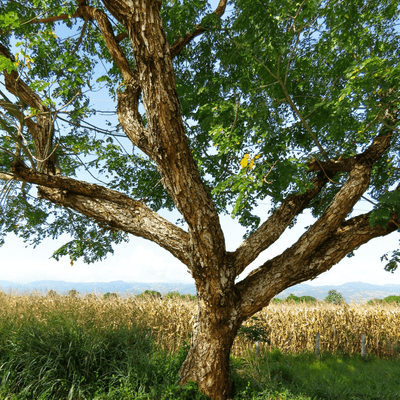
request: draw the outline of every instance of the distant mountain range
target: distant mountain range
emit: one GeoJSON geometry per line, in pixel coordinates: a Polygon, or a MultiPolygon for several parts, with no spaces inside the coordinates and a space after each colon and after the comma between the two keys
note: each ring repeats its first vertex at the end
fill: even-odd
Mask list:
{"type": "Polygon", "coordinates": [[[182,294],[196,294],[196,292],[194,284],[180,283],[150,283],[117,281],[107,282],[76,282],[54,281],[49,280],[43,281],[37,281],[24,284],[0,280],[0,289],[4,292],[12,291],[18,293],[30,293],[35,291],[47,293],[50,289],[62,294],[66,294],[72,289],[76,290],[81,294],[95,293],[104,294],[110,292],[117,293],[121,295],[130,294],[139,294],[146,290],[154,290],[164,294],[174,291],[177,291],[182,294]]]}
{"type": "MultiPolygon", "coordinates": [[[[46,293],[50,290],[54,290],[61,294],[67,294],[69,290],[76,289],[80,294],[95,293],[104,294],[108,292],[113,292],[121,295],[128,294],[139,294],[146,290],[155,290],[163,294],[174,291],[177,291],[182,294],[196,294],[196,292],[194,284],[184,283],[153,283],[131,282],[118,281],[108,282],[93,282],[87,283],[79,282],[49,281],[38,281],[24,284],[6,281],[0,281],[0,288],[3,292],[28,293],[35,291],[46,293]]],[[[322,301],[327,295],[329,290],[335,290],[342,294],[346,302],[365,302],[372,299],[379,298],[383,298],[392,295],[400,295],[400,285],[376,285],[359,282],[352,282],[340,285],[314,286],[304,283],[293,286],[280,293],[277,297],[282,299],[287,297],[291,294],[298,296],[308,295],[316,298],[322,301]]]]}

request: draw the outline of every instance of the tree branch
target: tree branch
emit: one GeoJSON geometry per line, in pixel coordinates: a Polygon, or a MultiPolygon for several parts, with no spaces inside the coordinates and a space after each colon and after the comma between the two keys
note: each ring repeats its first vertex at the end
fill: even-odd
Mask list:
{"type": "Polygon", "coordinates": [[[27,22],[28,23],[49,23],[72,18],[81,18],[86,21],[95,19],[99,26],[108,49],[111,55],[121,71],[124,80],[128,80],[132,77],[133,72],[127,60],[118,43],[126,37],[128,36],[125,32],[115,37],[111,24],[108,19],[107,15],[100,9],[86,5],[86,1],[80,1],[77,10],[72,15],[64,14],[41,19],[36,18],[27,22]]]}
{"type": "Polygon", "coordinates": [[[320,173],[313,181],[313,189],[308,189],[305,193],[298,195],[292,195],[285,199],[279,208],[275,211],[273,215],[259,227],[257,231],[252,234],[239,246],[235,252],[235,258],[236,276],[243,272],[246,267],[257,258],[259,254],[273,244],[283,233],[295,216],[301,213],[307,207],[309,203],[320,191],[329,180],[324,174],[320,173]]]}
{"type": "MultiPolygon", "coordinates": [[[[193,33],[187,32],[185,36],[175,41],[171,47],[170,51],[171,53],[171,57],[173,58],[180,54],[184,47],[192,41],[196,37],[200,35],[206,31],[206,28],[204,28],[200,25],[197,25],[193,33]]],[[[217,7],[213,13],[221,17],[224,13],[227,5],[227,0],[220,0],[217,7]]]]}
{"type": "Polygon", "coordinates": [[[12,174],[0,172],[0,180],[4,180],[8,181],[16,179],[14,178],[16,177],[12,174]]]}
{"type": "MultiPolygon", "coordinates": [[[[39,110],[43,112],[47,112],[49,111],[47,107],[43,106],[41,98],[31,89],[23,81],[14,70],[9,73],[5,70],[3,72],[5,79],[5,85],[8,91],[25,103],[31,107],[39,110]]],[[[13,62],[15,62],[15,58],[10,54],[8,50],[4,45],[0,43],[0,55],[4,56],[13,62]]]]}
{"type": "Polygon", "coordinates": [[[350,219],[341,223],[321,245],[312,252],[307,252],[305,257],[294,253],[291,248],[280,255],[268,261],[253,274],[236,285],[237,289],[242,295],[244,315],[250,315],[267,305],[270,299],[288,287],[311,279],[328,270],[342,259],[349,253],[374,238],[388,235],[398,229],[399,219],[398,214],[393,214],[392,220],[383,228],[379,226],[371,227],[369,220],[370,212],[350,219]]]}
{"type": "Polygon", "coordinates": [[[386,150],[388,139],[390,141],[391,135],[386,136],[378,135],[374,140],[372,144],[362,153],[352,157],[335,160],[322,161],[318,160],[313,160],[307,163],[310,172],[315,171],[328,171],[333,172],[340,171],[349,172],[353,169],[356,164],[368,159],[375,160],[381,156],[383,147],[386,150]]]}
{"type": "Polygon", "coordinates": [[[189,258],[190,254],[187,247],[189,240],[189,236],[185,231],[164,219],[141,202],[133,200],[128,196],[117,191],[111,190],[99,185],[92,184],[57,175],[49,175],[33,171],[21,163],[14,162],[11,169],[15,178],[39,185],[39,194],[53,203],[72,208],[87,216],[92,218],[99,222],[103,222],[110,226],[155,242],[170,252],[189,267],[189,258]]]}
{"type": "Polygon", "coordinates": [[[122,74],[125,81],[129,81],[134,76],[133,71],[122,50],[119,45],[113,32],[112,26],[106,14],[101,10],[93,7],[87,6],[82,6],[76,11],[79,11],[79,16],[81,16],[85,19],[95,19],[99,26],[108,49],[112,57],[118,66],[122,74]]]}
{"type": "Polygon", "coordinates": [[[139,103],[139,99],[141,92],[140,86],[136,82],[136,80],[131,80],[130,82],[123,85],[125,86],[123,91],[117,91],[118,101],[118,105],[117,109],[118,115],[118,119],[122,128],[132,143],[140,149],[154,161],[153,149],[149,141],[149,132],[144,125],[138,109],[139,103]]]}
{"type": "MultiPolygon", "coordinates": [[[[321,216],[299,239],[296,243],[281,254],[250,273],[241,283],[240,289],[243,297],[248,297],[246,307],[252,307],[256,304],[265,306],[270,299],[269,295],[273,292],[272,297],[282,289],[277,290],[268,284],[269,289],[265,290],[265,282],[271,282],[280,287],[290,281],[291,285],[296,283],[298,278],[302,281],[309,279],[309,258],[316,252],[346,223],[344,220],[369,186],[371,169],[376,160],[380,157],[390,144],[391,136],[376,137],[374,142],[360,157],[358,161],[353,167],[346,182],[335,196],[332,202],[321,216]]],[[[352,250],[351,248],[345,254],[352,250]]]]}
{"type": "Polygon", "coordinates": [[[56,204],[73,209],[99,223],[106,224],[111,228],[116,228],[128,233],[150,240],[156,243],[168,251],[182,262],[190,269],[188,246],[189,237],[187,233],[168,221],[164,219],[145,205],[137,201],[131,200],[125,204],[117,203],[110,200],[88,196],[66,191],[62,189],[52,189],[45,187],[40,187],[38,191],[40,196],[56,204]]]}
{"type": "Polygon", "coordinates": [[[80,12],[78,8],[76,12],[70,16],[69,14],[61,14],[58,16],[53,16],[39,19],[36,17],[33,19],[25,22],[24,24],[31,23],[51,23],[63,20],[80,17],[80,12]]]}
{"type": "MultiPolygon", "coordinates": [[[[3,72],[6,89],[23,102],[31,107],[40,111],[36,116],[37,123],[26,124],[34,140],[36,154],[36,158],[40,160],[46,160],[46,162],[38,162],[38,169],[43,169],[50,173],[54,173],[54,163],[52,158],[48,159],[47,158],[52,149],[53,122],[50,113],[50,109],[42,104],[42,100],[20,77],[16,71],[14,70],[9,73],[5,69],[3,72]]],[[[0,54],[14,62],[15,60],[6,47],[0,43],[0,54]]],[[[20,120],[21,125],[25,123],[25,118],[20,120]]],[[[15,107],[11,112],[16,115],[15,107]]]]}

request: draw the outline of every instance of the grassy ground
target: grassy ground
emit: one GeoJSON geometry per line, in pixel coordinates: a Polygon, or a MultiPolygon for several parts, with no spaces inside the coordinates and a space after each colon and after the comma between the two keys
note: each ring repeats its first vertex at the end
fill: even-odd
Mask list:
{"type": "Polygon", "coordinates": [[[365,359],[358,355],[354,356],[324,353],[317,360],[314,353],[290,354],[283,354],[277,349],[262,354],[257,358],[253,353],[244,358],[232,360],[235,381],[239,392],[237,399],[294,399],[298,400],[325,399],[329,400],[338,399],[348,400],[363,399],[394,399],[400,399],[400,362],[396,360],[386,360],[369,357],[365,359]]]}
{"type": "MultiPolygon", "coordinates": [[[[51,300],[37,297],[27,297],[23,300],[3,297],[0,306],[0,399],[9,400],[153,400],[206,399],[192,384],[182,389],[178,384],[180,367],[187,354],[187,346],[174,347],[172,352],[157,346],[152,331],[138,314],[132,312],[126,320],[127,310],[120,316],[116,315],[112,303],[104,303],[95,310],[95,303],[72,299],[51,300]]],[[[294,399],[300,400],[323,399],[375,399],[400,400],[400,362],[398,358],[386,359],[323,353],[316,359],[314,353],[291,354],[274,350],[263,351],[257,358],[254,351],[245,352],[242,356],[231,358],[235,400],[294,399]]]]}

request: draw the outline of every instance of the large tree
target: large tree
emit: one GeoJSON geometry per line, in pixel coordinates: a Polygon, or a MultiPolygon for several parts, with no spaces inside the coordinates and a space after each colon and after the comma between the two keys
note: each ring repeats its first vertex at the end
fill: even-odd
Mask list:
{"type": "MultiPolygon", "coordinates": [[[[229,373],[229,352],[242,322],[267,305],[274,296],[290,286],[318,276],[371,239],[399,230],[400,188],[399,148],[399,0],[220,0],[213,10],[206,0],[161,1],[151,0],[31,0],[11,0],[0,3],[0,69],[2,73],[0,97],[0,176],[3,186],[0,240],[11,231],[35,246],[45,238],[70,233],[73,239],[58,250],[53,257],[70,255],[72,262],[81,256],[88,263],[102,258],[130,234],[152,240],[179,259],[194,278],[198,296],[198,318],[194,326],[190,350],[180,372],[182,385],[190,380],[198,382],[199,388],[213,399],[228,399],[233,389],[229,373]],[[239,282],[235,279],[296,220],[297,216],[308,208],[316,220],[286,251],[259,266],[239,282]],[[100,88],[107,88],[116,105],[119,124],[111,127],[95,127],[90,117],[96,112],[89,97],[100,88]],[[242,244],[233,252],[227,251],[218,215],[228,212],[249,230],[242,244]],[[253,210],[259,200],[268,198],[273,207],[262,223],[253,210]],[[162,208],[177,209],[183,218],[175,224],[156,213],[162,208]],[[353,215],[352,210],[363,197],[374,204],[368,213],[353,215]],[[92,175],[91,183],[76,178],[83,167],[92,175]]],[[[393,271],[400,253],[395,250],[386,268],[393,271]]]]}

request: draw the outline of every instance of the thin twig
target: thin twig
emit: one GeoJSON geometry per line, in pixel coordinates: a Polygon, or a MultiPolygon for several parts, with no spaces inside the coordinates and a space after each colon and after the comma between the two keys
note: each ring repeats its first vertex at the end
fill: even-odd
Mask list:
{"type": "Polygon", "coordinates": [[[266,179],[270,174],[277,163],[278,161],[277,159],[271,167],[268,173],[263,177],[263,181],[268,184],[271,184],[273,181],[268,182],[266,179]]]}
{"type": "Polygon", "coordinates": [[[146,195],[145,197],[140,200],[140,202],[146,202],[148,198],[148,197],[152,191],[154,191],[155,188],[161,183],[163,178],[161,178],[151,189],[146,195]]]}

